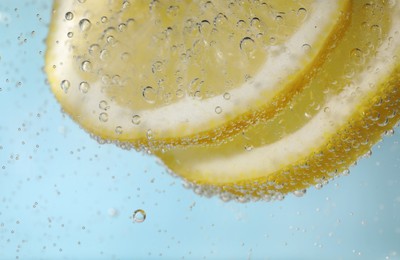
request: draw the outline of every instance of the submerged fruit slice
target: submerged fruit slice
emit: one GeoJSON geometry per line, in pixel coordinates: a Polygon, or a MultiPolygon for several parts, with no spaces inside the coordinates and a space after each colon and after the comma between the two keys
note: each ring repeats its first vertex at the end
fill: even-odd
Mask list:
{"type": "Polygon", "coordinates": [[[116,141],[137,147],[150,144],[152,149],[158,149],[166,144],[175,145],[216,142],[234,134],[261,120],[269,118],[276,114],[311,77],[338,40],[349,19],[350,0],[324,1],[309,0],[295,1],[244,1],[121,1],[100,0],[72,1],[56,0],[48,39],[45,66],[53,92],[65,111],[85,129],[101,139],[116,141]]]}
{"type": "Polygon", "coordinates": [[[400,118],[400,31],[400,3],[376,1],[355,1],[353,8],[352,21],[348,31],[327,62],[322,65],[318,73],[301,94],[297,95],[287,108],[272,120],[255,125],[228,143],[212,147],[193,146],[185,148],[177,148],[157,154],[171,171],[181,176],[194,186],[196,191],[208,195],[218,193],[225,199],[236,197],[243,199],[252,198],[280,198],[289,192],[298,192],[314,184],[321,183],[343,172],[361,156],[367,153],[386,131],[391,131],[400,118]]]}

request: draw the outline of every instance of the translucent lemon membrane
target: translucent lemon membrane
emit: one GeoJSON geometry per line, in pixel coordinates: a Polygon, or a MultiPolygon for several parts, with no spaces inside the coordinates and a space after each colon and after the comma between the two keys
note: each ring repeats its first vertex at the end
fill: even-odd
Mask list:
{"type": "Polygon", "coordinates": [[[326,183],[329,179],[348,171],[349,166],[355,163],[360,156],[368,153],[373,145],[380,140],[382,134],[390,133],[400,118],[399,110],[400,106],[400,67],[398,59],[400,52],[400,3],[376,1],[354,1],[350,26],[330,57],[318,70],[317,74],[301,93],[297,95],[281,113],[269,121],[255,125],[243,133],[232,138],[227,143],[214,147],[193,146],[156,153],[170,170],[188,181],[188,185],[194,188],[197,193],[208,195],[218,194],[225,200],[236,198],[241,201],[252,199],[281,199],[289,192],[295,192],[296,195],[303,194],[303,190],[311,185],[326,183]]]}
{"type": "Polygon", "coordinates": [[[123,1],[66,1],[56,0],[50,32],[47,42],[46,69],[52,89],[65,111],[84,128],[99,139],[118,142],[124,146],[150,146],[153,150],[169,146],[202,143],[217,143],[259,121],[272,117],[284,107],[291,98],[308,81],[339,39],[348,21],[350,1],[345,0],[331,1],[237,1],[123,1]]]}

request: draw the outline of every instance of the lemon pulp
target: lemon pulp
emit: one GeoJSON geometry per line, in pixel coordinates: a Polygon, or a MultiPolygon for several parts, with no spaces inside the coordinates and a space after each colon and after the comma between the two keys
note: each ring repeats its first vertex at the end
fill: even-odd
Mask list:
{"type": "Polygon", "coordinates": [[[380,139],[382,134],[392,129],[400,117],[398,111],[400,104],[399,73],[400,67],[396,58],[400,51],[400,39],[398,29],[400,25],[400,6],[376,1],[356,1],[353,8],[351,25],[327,62],[323,64],[315,77],[307,85],[302,93],[297,95],[285,110],[270,121],[255,125],[225,144],[214,147],[205,147],[195,146],[156,153],[173,172],[185,178],[195,186],[198,192],[222,194],[225,199],[237,196],[241,198],[280,198],[289,192],[297,192],[315,184],[323,183],[337,175],[348,171],[348,167],[364,154],[380,139]]]}
{"type": "Polygon", "coordinates": [[[65,111],[84,128],[101,139],[121,142],[136,147],[143,145],[156,149],[161,147],[201,143],[216,143],[246,128],[257,121],[267,119],[275,115],[312,76],[340,37],[349,19],[350,0],[326,1],[271,1],[267,3],[256,1],[230,2],[222,1],[112,1],[59,1],[55,2],[52,26],[47,42],[49,47],[46,54],[46,69],[53,91],[65,111]]]}
{"type": "Polygon", "coordinates": [[[400,94],[400,66],[397,59],[400,52],[400,5],[392,1],[267,1],[159,1],[66,1],[56,0],[46,55],[46,69],[53,92],[65,111],[84,128],[99,139],[116,142],[125,147],[144,148],[158,156],[169,169],[183,178],[199,193],[207,195],[219,194],[225,201],[235,197],[240,200],[282,198],[288,193],[303,194],[303,190],[313,184],[320,184],[344,172],[374,145],[385,132],[389,132],[399,120],[400,94]]]}

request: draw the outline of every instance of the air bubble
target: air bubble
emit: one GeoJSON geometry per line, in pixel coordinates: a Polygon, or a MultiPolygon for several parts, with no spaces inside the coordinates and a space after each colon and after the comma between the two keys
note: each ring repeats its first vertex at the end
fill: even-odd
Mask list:
{"type": "Polygon", "coordinates": [[[71,21],[74,17],[73,13],[71,12],[67,12],[65,15],[65,19],[69,21],[71,21]]]}
{"type": "Polygon", "coordinates": [[[222,13],[219,13],[214,19],[214,26],[217,26],[215,27],[223,25],[228,19],[226,15],[222,13]]]}
{"type": "Polygon", "coordinates": [[[127,0],[125,0],[122,5],[122,9],[125,9],[129,7],[130,6],[130,2],[127,0]]]}
{"type": "Polygon", "coordinates": [[[152,68],[152,72],[154,73],[158,72],[162,70],[163,63],[160,61],[155,61],[157,62],[153,63],[152,68]]]}
{"type": "Polygon", "coordinates": [[[99,102],[99,108],[106,111],[106,109],[107,111],[110,107],[107,102],[108,101],[102,100],[99,102]]]}
{"type": "Polygon", "coordinates": [[[118,134],[122,134],[123,132],[123,128],[121,126],[117,126],[115,129],[115,133],[118,134]]]}
{"type": "Polygon", "coordinates": [[[153,138],[153,134],[151,129],[148,129],[146,133],[146,136],[148,140],[151,140],[153,138]]]}
{"type": "Polygon", "coordinates": [[[127,52],[125,52],[121,54],[121,60],[124,61],[128,61],[130,58],[130,54],[127,52]]]}
{"type": "Polygon", "coordinates": [[[104,61],[108,59],[107,58],[109,57],[109,51],[105,49],[103,49],[100,53],[100,59],[104,61]]]}
{"type": "Polygon", "coordinates": [[[87,72],[91,71],[92,67],[92,65],[90,61],[86,60],[87,61],[83,61],[81,65],[81,69],[86,72],[87,72]]]}
{"type": "Polygon", "coordinates": [[[254,146],[252,145],[245,145],[244,147],[245,151],[247,151],[248,152],[253,150],[254,148],[254,146]]]}
{"type": "Polygon", "coordinates": [[[215,111],[218,115],[219,114],[222,112],[222,108],[219,106],[218,105],[215,109],[215,111]]]}
{"type": "Polygon", "coordinates": [[[302,48],[305,53],[307,53],[311,51],[311,46],[308,44],[304,44],[303,43],[302,48]]]}
{"type": "Polygon", "coordinates": [[[243,20],[239,20],[236,24],[237,27],[240,28],[244,28],[246,26],[246,22],[243,20]]]}
{"type": "Polygon", "coordinates": [[[68,32],[67,35],[68,38],[72,38],[74,34],[73,32],[68,32]]]}
{"type": "Polygon", "coordinates": [[[176,89],[176,97],[180,98],[184,96],[184,91],[182,89],[178,89],[177,91],[176,89]]]}
{"type": "Polygon", "coordinates": [[[380,26],[375,24],[374,26],[373,24],[370,28],[371,32],[379,34],[381,34],[382,30],[380,26]]]}
{"type": "Polygon", "coordinates": [[[357,63],[360,64],[364,62],[364,55],[362,50],[358,48],[353,48],[355,49],[352,49],[350,53],[350,57],[357,63]]]}
{"type": "Polygon", "coordinates": [[[231,97],[230,93],[227,92],[223,94],[223,98],[226,100],[229,100],[231,97]]]}
{"type": "Polygon", "coordinates": [[[393,136],[395,132],[393,129],[392,129],[385,131],[384,135],[385,134],[387,136],[393,136]]]}
{"type": "Polygon", "coordinates": [[[136,209],[138,210],[135,210],[132,216],[133,221],[137,223],[141,223],[145,221],[146,217],[146,213],[145,211],[141,209],[136,209]]]}
{"type": "Polygon", "coordinates": [[[125,31],[127,27],[128,26],[124,23],[120,23],[118,26],[118,30],[121,32],[125,31]]]}
{"type": "Polygon", "coordinates": [[[306,194],[306,190],[304,189],[302,190],[298,190],[293,192],[293,194],[297,197],[302,197],[306,194]]]}
{"type": "Polygon", "coordinates": [[[108,20],[109,19],[105,16],[103,16],[102,15],[101,20],[102,23],[106,23],[108,20]]]}
{"type": "Polygon", "coordinates": [[[254,40],[252,38],[248,37],[244,37],[240,42],[240,49],[246,53],[248,55],[252,56],[254,53],[254,40]]]}
{"type": "Polygon", "coordinates": [[[252,27],[259,28],[261,27],[261,22],[259,18],[255,17],[251,19],[250,24],[252,27]]]}
{"type": "Polygon", "coordinates": [[[87,31],[91,28],[91,24],[90,20],[86,19],[82,19],[81,21],[80,19],[79,26],[81,30],[81,31],[85,32],[83,31],[87,31]]]}
{"type": "Polygon", "coordinates": [[[303,8],[299,8],[297,12],[297,14],[302,20],[306,17],[307,13],[307,9],[303,8]]]}
{"type": "Polygon", "coordinates": [[[343,171],[342,174],[342,175],[346,176],[350,175],[350,170],[347,169],[343,171]]]}
{"type": "Polygon", "coordinates": [[[284,18],[283,17],[282,15],[278,15],[275,17],[275,21],[279,22],[277,23],[282,23],[284,18]]]}
{"type": "Polygon", "coordinates": [[[81,82],[79,86],[79,90],[83,93],[86,94],[89,90],[90,86],[89,83],[85,82],[81,82]]]}
{"type": "Polygon", "coordinates": [[[149,103],[151,104],[155,103],[156,99],[156,91],[150,86],[145,86],[147,87],[143,88],[142,95],[145,100],[149,103]]]}
{"type": "Polygon", "coordinates": [[[131,120],[134,125],[139,125],[141,121],[141,117],[138,115],[134,115],[133,117],[132,115],[132,120],[131,120]]]}
{"type": "Polygon", "coordinates": [[[101,47],[97,44],[93,44],[89,46],[88,50],[90,55],[93,55],[99,52],[100,48],[101,47]]]}
{"type": "Polygon", "coordinates": [[[112,45],[115,44],[115,38],[113,36],[109,36],[106,38],[107,42],[108,43],[112,45]]]}
{"type": "Polygon", "coordinates": [[[108,120],[108,114],[104,112],[99,115],[99,120],[102,122],[107,122],[108,120]]]}
{"type": "Polygon", "coordinates": [[[67,93],[69,88],[70,88],[70,82],[67,80],[63,80],[60,85],[62,90],[65,92],[63,93],[67,93]]]}
{"type": "Polygon", "coordinates": [[[168,15],[175,16],[177,15],[179,10],[179,6],[174,6],[172,5],[168,7],[167,12],[168,15]]]}

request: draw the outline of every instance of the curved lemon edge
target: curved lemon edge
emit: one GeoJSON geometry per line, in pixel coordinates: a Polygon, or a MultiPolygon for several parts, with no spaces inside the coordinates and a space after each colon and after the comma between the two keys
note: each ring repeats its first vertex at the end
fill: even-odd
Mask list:
{"type": "Polygon", "coordinates": [[[219,195],[224,199],[233,197],[241,200],[258,199],[263,198],[267,200],[281,197],[288,193],[298,191],[333,178],[348,170],[349,165],[353,165],[362,156],[368,153],[372,147],[382,138],[382,134],[393,129],[400,120],[400,88],[400,65],[391,74],[388,81],[381,84],[381,88],[354,111],[349,122],[340,128],[338,132],[331,135],[326,143],[311,152],[300,160],[264,177],[248,179],[235,182],[220,183],[214,184],[215,180],[205,180],[187,179],[185,172],[189,169],[183,169],[174,163],[169,163],[170,158],[163,158],[163,153],[156,154],[164,161],[163,164],[173,173],[177,173],[187,181],[189,187],[193,187],[196,193],[208,196],[219,195]],[[380,114],[379,120],[372,119],[374,114],[380,114]]]}
{"type": "MultiPolygon", "coordinates": [[[[178,146],[196,145],[207,144],[218,145],[228,138],[244,130],[258,121],[263,120],[268,120],[277,114],[302,88],[314,75],[318,68],[326,59],[331,51],[342,37],[350,21],[351,1],[347,1],[345,7],[328,38],[324,41],[320,50],[315,56],[315,60],[306,66],[304,70],[298,74],[292,82],[283,90],[273,98],[272,102],[263,106],[255,111],[245,113],[232,120],[227,122],[221,126],[205,131],[190,135],[171,138],[157,138],[156,134],[153,138],[143,137],[133,141],[131,136],[119,135],[109,129],[102,129],[94,125],[89,121],[81,121],[78,115],[74,115],[74,107],[67,106],[63,105],[63,110],[86,131],[93,137],[101,143],[115,143],[121,147],[127,149],[134,148],[139,150],[148,149],[156,151],[162,149],[178,146]]],[[[54,89],[59,89],[58,84],[59,82],[52,73],[53,69],[49,60],[53,60],[52,55],[56,55],[53,49],[50,53],[47,49],[46,54],[46,64],[45,69],[49,79],[50,84],[53,88],[53,93],[61,105],[63,102],[62,91],[54,89]]],[[[50,33],[46,41],[48,46],[55,41],[56,34],[50,33]]],[[[55,0],[53,10],[57,10],[59,3],[55,0]]],[[[56,29],[56,24],[52,23],[50,29],[51,32],[56,29]]],[[[181,132],[179,128],[174,132],[181,132]]]]}

